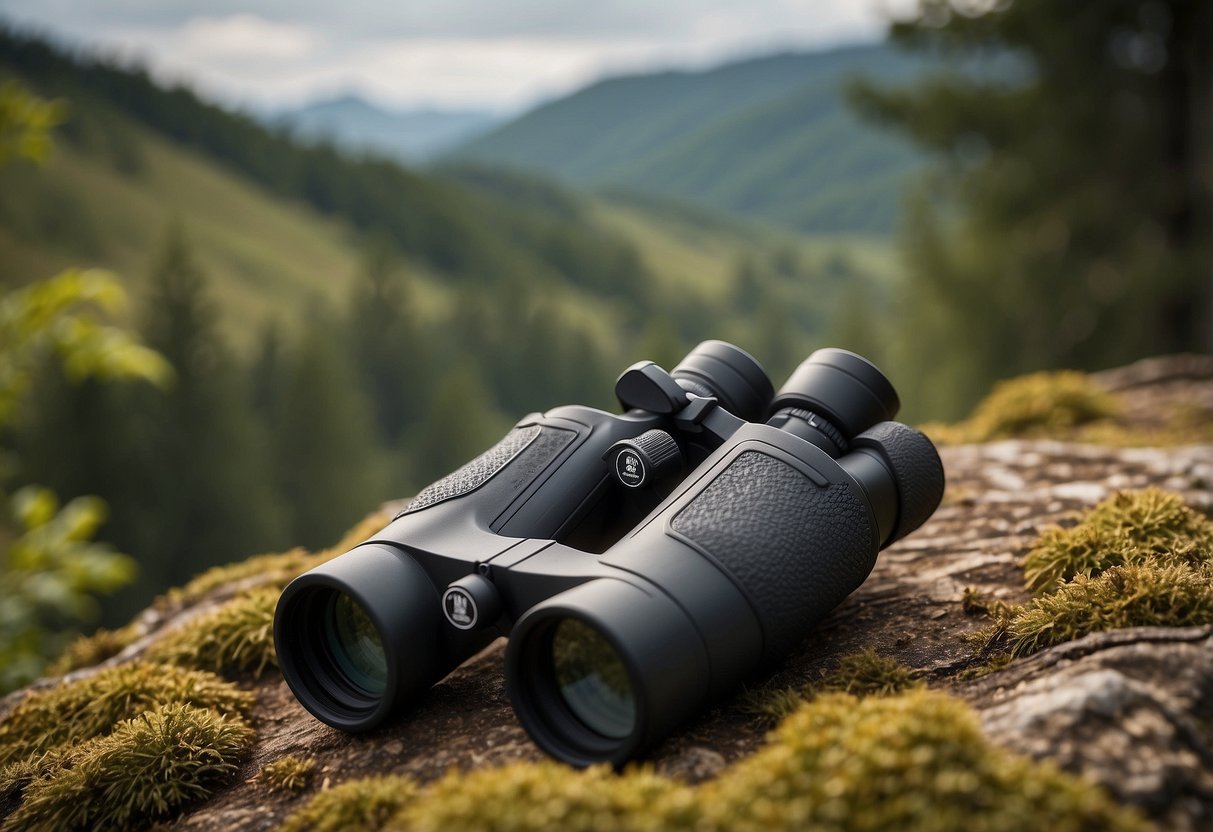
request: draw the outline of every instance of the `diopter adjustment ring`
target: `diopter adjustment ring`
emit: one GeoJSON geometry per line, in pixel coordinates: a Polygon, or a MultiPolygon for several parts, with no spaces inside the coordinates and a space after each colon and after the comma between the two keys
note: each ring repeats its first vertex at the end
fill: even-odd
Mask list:
{"type": "Polygon", "coordinates": [[[828,438],[844,453],[848,452],[849,444],[842,432],[826,418],[812,411],[801,408],[790,407],[782,411],[790,418],[797,418],[823,434],[828,438]]]}

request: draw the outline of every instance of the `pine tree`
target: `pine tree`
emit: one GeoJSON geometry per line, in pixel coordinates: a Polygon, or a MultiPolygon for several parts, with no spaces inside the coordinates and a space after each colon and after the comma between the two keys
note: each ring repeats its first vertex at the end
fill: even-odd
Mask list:
{"type": "Polygon", "coordinates": [[[182,581],[203,568],[285,543],[280,509],[270,483],[266,439],[253,420],[245,391],[240,386],[237,367],[219,340],[217,312],[181,225],[174,225],[151,274],[144,339],[167,358],[176,372],[176,383],[163,395],[144,393],[132,409],[145,421],[129,452],[128,474],[141,496],[122,507],[131,550],[143,563],[143,573],[157,589],[182,581]]]}
{"type": "Polygon", "coordinates": [[[1213,210],[1213,4],[1183,0],[1109,0],[1092,4],[1029,0],[980,7],[958,0],[922,0],[916,19],[894,25],[891,37],[905,46],[962,57],[998,55],[1004,69],[989,73],[958,72],[901,89],[860,88],[855,95],[859,107],[903,131],[941,160],[929,187],[913,201],[904,237],[912,277],[902,305],[906,312],[903,350],[940,417],[959,412],[998,377],[1044,367],[1100,368],[1151,353],[1213,349],[1213,274],[1210,232],[1213,210]]]}
{"type": "Polygon", "coordinates": [[[339,329],[314,312],[299,347],[280,362],[282,368],[273,419],[274,454],[277,483],[289,517],[290,538],[295,544],[316,547],[331,545],[341,534],[391,496],[384,483],[387,466],[396,461],[391,454],[377,449],[370,407],[356,381],[341,342],[329,335],[339,329]]]}

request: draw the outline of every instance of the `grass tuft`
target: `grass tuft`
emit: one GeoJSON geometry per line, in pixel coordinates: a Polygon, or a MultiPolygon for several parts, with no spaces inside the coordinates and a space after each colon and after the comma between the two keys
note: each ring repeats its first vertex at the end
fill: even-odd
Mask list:
{"type": "Polygon", "coordinates": [[[997,636],[1013,656],[1022,656],[1099,631],[1141,626],[1193,626],[1213,623],[1213,567],[1151,561],[1114,566],[1094,577],[1080,574],[1051,593],[1041,595],[1015,609],[997,636]]]}
{"type": "Polygon", "coordinates": [[[742,704],[743,711],[755,716],[765,724],[774,725],[794,712],[807,701],[826,693],[849,693],[860,697],[869,695],[886,696],[921,686],[913,670],[888,657],[881,656],[870,648],[859,652],[845,655],[838,660],[836,667],[800,688],[750,691],[745,694],[742,704]]]}
{"type": "Polygon", "coordinates": [[[170,631],[149,646],[147,656],[149,660],[219,673],[231,677],[249,674],[258,679],[269,667],[278,667],[273,638],[273,617],[280,590],[273,586],[256,588],[229,601],[211,612],[198,616],[180,627],[170,631]]]}
{"type": "Polygon", "coordinates": [[[375,832],[384,828],[416,795],[418,788],[414,781],[403,777],[388,776],[353,780],[319,792],[300,809],[286,819],[277,832],[346,832],[352,830],[375,832]]]}
{"type": "Polygon", "coordinates": [[[1037,592],[1057,590],[1061,582],[1080,575],[1094,575],[1113,566],[1154,560],[1164,563],[1200,563],[1213,559],[1213,521],[1186,505],[1180,495],[1155,488],[1117,492],[1086,513],[1079,524],[1070,528],[1052,528],[1043,533],[1025,558],[1024,566],[1027,589],[1037,592]]]}
{"type": "Polygon", "coordinates": [[[298,792],[304,790],[310,785],[315,767],[315,760],[301,758],[294,756],[286,756],[262,766],[257,779],[273,790],[298,792]]]}
{"type": "Polygon", "coordinates": [[[64,684],[49,690],[29,694],[0,724],[0,766],[46,752],[65,743],[79,743],[109,733],[115,724],[149,710],[172,704],[188,704],[225,713],[249,713],[255,697],[210,673],[173,668],[145,662],[137,662],[106,669],[88,678],[64,684]]]}
{"type": "Polygon", "coordinates": [[[209,709],[174,702],[117,724],[111,733],[53,753],[43,759],[38,775],[25,786],[20,807],[5,820],[5,831],[129,828],[167,819],[187,805],[203,799],[235,778],[252,745],[254,733],[238,716],[223,716],[209,709]]]}
{"type": "Polygon", "coordinates": [[[62,675],[81,668],[92,667],[118,654],[138,638],[139,632],[133,625],[128,625],[115,630],[101,628],[91,635],[79,637],[72,641],[65,650],[46,670],[47,675],[62,675]]]}

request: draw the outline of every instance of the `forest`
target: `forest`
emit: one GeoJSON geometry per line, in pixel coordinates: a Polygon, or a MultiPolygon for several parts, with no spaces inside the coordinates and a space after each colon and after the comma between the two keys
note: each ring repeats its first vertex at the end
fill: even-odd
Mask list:
{"type": "Polygon", "coordinates": [[[980,14],[931,0],[916,20],[893,25],[889,41],[944,68],[899,84],[886,78],[840,80],[853,117],[911,141],[929,164],[905,193],[896,238],[810,238],[658,199],[578,190],[480,162],[420,170],[306,141],[157,82],[140,68],[63,50],[28,34],[0,30],[0,445],[0,493],[11,516],[0,525],[6,585],[24,587],[4,600],[1,656],[23,658],[3,688],[30,679],[79,629],[121,625],[155,596],[209,566],[265,551],[327,546],[383,500],[406,496],[480,452],[524,413],[568,401],[612,408],[612,379],[630,362],[649,357],[668,367],[701,338],[733,339],[761,359],[777,385],[813,347],[829,343],[862,352],[890,371],[914,420],[959,418],[999,378],[1045,368],[1100,369],[1152,354],[1213,351],[1213,105],[1209,7],[1182,2],[1018,3],[980,14]],[[156,203],[140,214],[123,202],[181,186],[186,168],[204,171],[198,182],[238,181],[249,241],[230,236],[220,258],[216,215],[156,203]],[[281,277],[308,261],[268,269],[257,245],[328,239],[340,269],[306,289],[281,277]],[[946,70],[989,54],[1014,56],[1022,71],[991,76],[946,70]],[[120,267],[121,279],[68,268],[120,267]],[[288,217],[304,232],[276,238],[288,217]]]}

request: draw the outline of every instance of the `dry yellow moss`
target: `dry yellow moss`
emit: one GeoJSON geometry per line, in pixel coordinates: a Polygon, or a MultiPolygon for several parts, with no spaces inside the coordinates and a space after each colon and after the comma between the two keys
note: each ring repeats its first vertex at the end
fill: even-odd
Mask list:
{"type": "Polygon", "coordinates": [[[258,775],[257,780],[273,790],[284,791],[301,791],[307,788],[310,784],[315,767],[315,760],[288,755],[263,766],[258,775]]]}
{"type": "Polygon", "coordinates": [[[37,775],[28,780],[18,809],[4,821],[5,832],[32,830],[126,829],[173,817],[182,807],[200,800],[234,779],[253,742],[253,731],[237,716],[223,716],[212,710],[174,702],[114,725],[112,732],[73,746],[66,746],[39,761],[37,775]]]}
{"type": "Polygon", "coordinates": [[[259,678],[267,668],[278,666],[273,640],[273,615],[280,591],[276,586],[256,588],[227,602],[213,611],[199,616],[170,631],[149,646],[146,658],[157,662],[212,671],[228,676],[252,675],[259,678]]]}
{"type": "Polygon", "coordinates": [[[137,662],[103,670],[90,678],[60,685],[50,690],[29,694],[0,724],[0,766],[48,751],[59,745],[82,742],[109,733],[115,724],[149,710],[171,704],[188,704],[203,708],[212,708],[222,713],[248,713],[254,701],[254,696],[207,672],[185,670],[144,662],[137,662]]]}

